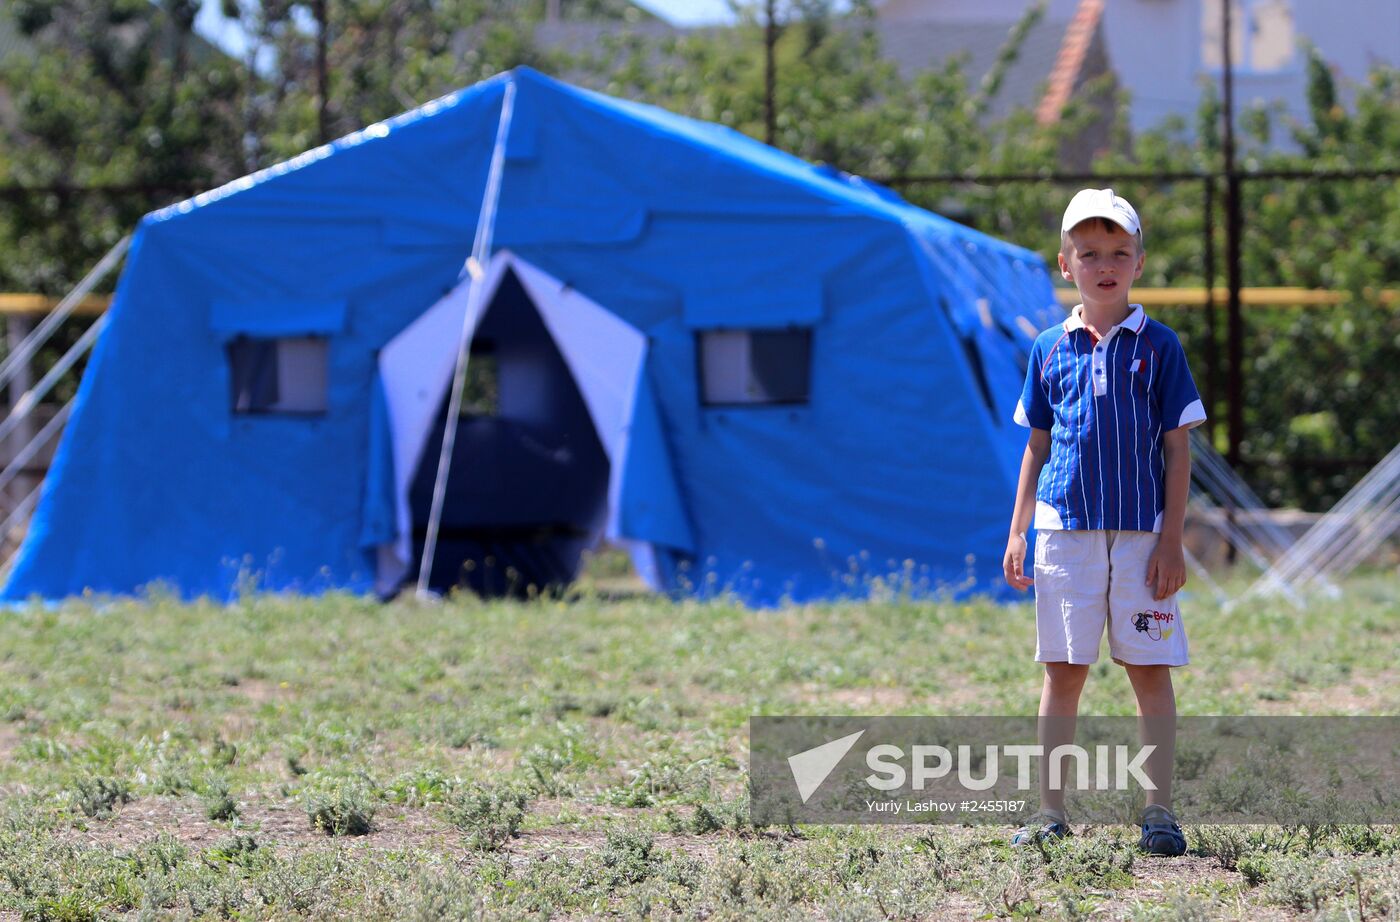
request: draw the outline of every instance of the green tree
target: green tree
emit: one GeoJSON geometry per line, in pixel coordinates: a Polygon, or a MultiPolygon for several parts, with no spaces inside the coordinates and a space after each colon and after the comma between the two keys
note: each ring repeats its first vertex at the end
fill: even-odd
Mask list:
{"type": "MultiPolygon", "coordinates": [[[[164,0],[159,6],[140,0],[16,0],[11,13],[35,54],[10,56],[0,76],[14,106],[15,118],[1,126],[0,181],[28,186],[135,186],[158,190],[212,186],[240,174],[238,126],[232,117],[237,75],[228,61],[192,34],[195,0],[164,0]]],[[[0,235],[9,256],[0,267],[0,289],[57,293],[64,290],[152,204],[143,196],[69,196],[54,194],[17,197],[0,220],[0,235]]]]}
{"type": "MultiPolygon", "coordinates": [[[[1247,284],[1298,286],[1344,292],[1348,300],[1336,308],[1248,313],[1245,407],[1246,453],[1255,460],[1248,473],[1273,499],[1326,509],[1400,439],[1400,364],[1400,305],[1380,303],[1379,290],[1400,288],[1400,182],[1392,178],[1344,180],[1257,180],[1244,183],[1243,273],[1247,284]]],[[[1279,153],[1256,146],[1245,154],[1247,169],[1400,168],[1400,70],[1376,68],[1365,85],[1356,88],[1351,107],[1343,107],[1330,70],[1315,51],[1308,53],[1309,119],[1285,125],[1298,152],[1279,153]]]]}
{"type": "MultiPolygon", "coordinates": [[[[1245,310],[1244,402],[1246,477],[1269,503],[1328,509],[1374,463],[1394,446],[1400,427],[1400,404],[1384,395],[1400,394],[1400,364],[1393,360],[1400,342],[1400,309],[1380,303],[1379,290],[1400,287],[1400,184],[1391,179],[1248,179],[1242,183],[1243,232],[1241,270],[1244,285],[1298,287],[1344,292],[1344,304],[1328,309],[1277,308],[1245,310]]],[[[1307,51],[1308,118],[1296,120],[1275,109],[1255,108],[1242,113],[1237,140],[1239,165],[1243,171],[1400,168],[1400,71],[1376,67],[1346,107],[1330,69],[1314,50],[1307,51]]],[[[1142,285],[1204,285],[1204,208],[1202,183],[1186,182],[1124,189],[1141,208],[1147,228],[1148,267],[1142,285]]],[[[1221,171],[1220,101],[1213,85],[1204,85],[1194,144],[1179,122],[1139,135],[1130,151],[1101,159],[1095,168],[1109,174],[1127,169],[1221,171]]],[[[1207,324],[1201,310],[1185,308],[1166,312],[1192,353],[1198,378],[1202,376],[1207,324]]],[[[1223,183],[1216,183],[1216,285],[1225,284],[1223,183]]],[[[1222,305],[1217,334],[1224,385],[1224,321],[1222,305]]],[[[1212,415],[1221,422],[1226,414],[1223,391],[1212,415]]],[[[1225,448],[1224,425],[1217,427],[1217,448],[1225,448]]]]}

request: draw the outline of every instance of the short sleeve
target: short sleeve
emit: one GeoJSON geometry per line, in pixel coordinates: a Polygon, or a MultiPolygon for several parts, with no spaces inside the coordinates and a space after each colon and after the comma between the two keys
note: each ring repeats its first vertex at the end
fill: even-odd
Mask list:
{"type": "Polygon", "coordinates": [[[1018,401],[1014,415],[1014,419],[1017,424],[1028,428],[1051,430],[1054,418],[1041,374],[1043,359],[1043,346],[1038,338],[1031,350],[1021,397],[1018,401]]]}
{"type": "Polygon", "coordinates": [[[1206,418],[1204,406],[1189,369],[1184,351],[1175,336],[1169,336],[1161,349],[1161,366],[1157,384],[1163,430],[1168,431],[1180,428],[1193,428],[1204,422],[1206,418]]]}

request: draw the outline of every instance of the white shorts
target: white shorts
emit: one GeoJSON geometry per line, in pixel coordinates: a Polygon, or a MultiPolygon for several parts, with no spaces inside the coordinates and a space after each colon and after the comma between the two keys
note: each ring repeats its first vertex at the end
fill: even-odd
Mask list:
{"type": "Polygon", "coordinates": [[[1102,636],[1107,625],[1110,656],[1122,664],[1183,666],[1189,662],[1187,639],[1176,594],[1160,601],[1153,599],[1154,587],[1146,584],[1148,562],[1160,536],[1154,532],[1090,530],[1039,530],[1034,555],[1037,637],[1036,662],[1096,663],[1102,636]]]}

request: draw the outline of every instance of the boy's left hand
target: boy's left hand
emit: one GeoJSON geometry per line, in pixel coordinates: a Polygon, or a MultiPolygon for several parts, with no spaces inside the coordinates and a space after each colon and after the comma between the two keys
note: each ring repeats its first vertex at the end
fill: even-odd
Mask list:
{"type": "Polygon", "coordinates": [[[1149,558],[1146,582],[1147,586],[1153,586],[1154,600],[1161,601],[1176,593],[1186,582],[1186,570],[1182,546],[1179,540],[1165,540],[1160,538],[1149,558]]]}

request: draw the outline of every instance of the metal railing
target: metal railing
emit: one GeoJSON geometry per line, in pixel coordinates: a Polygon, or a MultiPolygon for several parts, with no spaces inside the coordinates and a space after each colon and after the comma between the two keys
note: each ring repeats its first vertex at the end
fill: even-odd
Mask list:
{"type": "MultiPolygon", "coordinates": [[[[29,420],[42,400],[82,357],[90,351],[107,324],[109,314],[103,312],[91,324],[38,381],[20,394],[0,423],[0,444],[18,433],[23,441],[0,473],[0,491],[8,488],[27,472],[28,466],[51,441],[55,440],[71,415],[74,399],[70,400],[31,437],[26,431],[29,420]]],[[[32,361],[62,325],[82,305],[87,304],[94,288],[123,261],[130,244],[130,235],[122,238],[28,335],[14,345],[0,365],[0,386],[23,387],[28,381],[32,361]]],[[[16,534],[27,522],[38,502],[42,487],[40,479],[15,503],[0,525],[0,576],[7,576],[18,549],[16,534]]]]}

